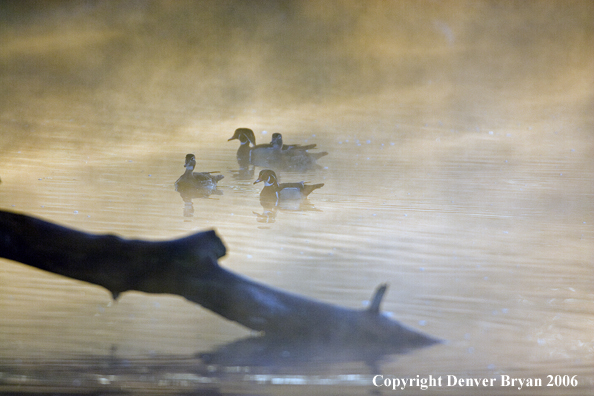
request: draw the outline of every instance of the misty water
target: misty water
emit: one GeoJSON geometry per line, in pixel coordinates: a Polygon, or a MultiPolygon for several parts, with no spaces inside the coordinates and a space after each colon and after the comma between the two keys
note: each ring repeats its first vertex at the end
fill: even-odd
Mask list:
{"type": "MultiPolygon", "coordinates": [[[[594,29],[594,7],[591,2],[242,2],[97,2],[5,3],[0,6],[0,209],[28,214],[84,231],[153,240],[171,239],[214,228],[229,249],[220,264],[232,271],[287,291],[350,308],[364,308],[377,284],[390,284],[382,308],[395,320],[447,343],[387,359],[379,366],[385,376],[531,377],[547,381],[547,375],[577,376],[578,386],[479,389],[490,394],[592,394],[594,386],[594,29]],[[328,151],[314,170],[278,172],[282,182],[324,183],[303,206],[267,211],[260,205],[257,173],[240,172],[236,159],[237,141],[227,141],[238,127],[253,128],[258,143],[268,142],[273,132],[281,132],[286,143],[317,144],[315,151],[328,151]],[[197,171],[220,171],[219,193],[185,202],[174,189],[188,152],[197,155],[197,171]]],[[[372,391],[370,368],[361,362],[316,363],[298,367],[208,367],[208,374],[194,371],[202,364],[195,355],[248,336],[251,332],[179,297],[128,292],[114,302],[107,290],[2,259],[0,263],[0,391],[73,392],[105,391],[188,393],[208,389],[225,394],[359,394],[372,391]],[[122,371],[110,368],[109,361],[126,362],[122,371]]],[[[478,389],[454,388],[456,394],[476,394],[478,389]]]]}

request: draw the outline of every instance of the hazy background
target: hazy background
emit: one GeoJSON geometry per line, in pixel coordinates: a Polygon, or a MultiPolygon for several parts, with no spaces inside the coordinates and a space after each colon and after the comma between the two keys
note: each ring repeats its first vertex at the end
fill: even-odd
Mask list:
{"type": "MultiPolygon", "coordinates": [[[[0,207],[37,216],[90,232],[110,232],[132,238],[171,239],[215,227],[230,251],[220,263],[230,269],[283,289],[353,308],[362,307],[378,283],[391,283],[384,307],[400,322],[451,342],[385,363],[384,373],[403,375],[515,376],[578,375],[581,388],[521,390],[522,394],[591,393],[594,341],[594,4],[590,1],[349,1],[49,2],[0,2],[0,207]],[[227,142],[237,127],[252,127],[260,143],[279,131],[288,143],[315,143],[330,154],[319,160],[320,170],[281,174],[282,180],[326,183],[309,197],[315,211],[279,211],[269,223],[258,222],[260,185],[253,186],[254,177],[237,177],[236,142],[227,142]],[[173,187],[188,152],[197,154],[198,170],[220,170],[226,177],[219,183],[223,195],[194,200],[192,217],[173,187]]],[[[39,357],[40,371],[47,356],[109,355],[115,346],[120,356],[190,355],[245,336],[249,332],[176,297],[126,293],[114,304],[106,291],[3,260],[0,264],[0,354],[8,374],[18,369],[17,359],[39,357]]],[[[357,374],[365,384],[366,367],[350,365],[319,369],[328,374],[357,374]]],[[[345,381],[350,390],[362,385],[345,381]]],[[[494,389],[512,394],[516,389],[494,389]]]]}

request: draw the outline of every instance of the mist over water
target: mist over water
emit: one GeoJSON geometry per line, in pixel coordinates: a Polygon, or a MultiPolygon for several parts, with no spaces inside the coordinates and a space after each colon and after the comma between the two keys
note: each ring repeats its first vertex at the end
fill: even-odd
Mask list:
{"type": "MultiPolygon", "coordinates": [[[[33,100],[42,106],[39,111],[60,106],[86,113],[87,120],[123,117],[129,112],[147,113],[147,108],[158,109],[159,114],[177,113],[170,122],[178,124],[180,119],[215,119],[215,112],[223,121],[249,111],[255,112],[253,123],[272,124],[268,112],[283,113],[309,107],[339,108],[354,102],[368,104],[362,111],[375,110],[396,117],[439,119],[444,123],[458,122],[457,127],[481,121],[481,115],[496,109],[498,118],[509,119],[529,111],[543,113],[562,104],[583,115],[588,106],[591,53],[585,49],[591,44],[590,4],[584,2],[572,7],[515,3],[507,6],[492,3],[354,2],[261,2],[257,5],[234,2],[161,3],[151,2],[130,4],[98,3],[79,5],[56,2],[33,9],[7,10],[2,53],[5,112],[15,111],[33,100]],[[78,105],[67,98],[78,97],[78,105]]],[[[294,118],[295,125],[301,125],[303,116],[294,118]]],[[[166,127],[163,120],[152,120],[166,127]]]]}
{"type": "MultiPolygon", "coordinates": [[[[168,239],[215,227],[229,249],[222,266],[276,287],[352,308],[362,308],[378,283],[391,284],[383,306],[398,321],[450,343],[392,359],[382,366],[383,373],[398,375],[516,376],[545,378],[547,374],[576,374],[580,380],[579,388],[521,390],[523,394],[584,394],[592,390],[594,270],[594,6],[592,2],[416,2],[344,1],[56,2],[8,2],[0,4],[0,208],[33,215],[88,232],[113,233],[132,238],[168,239]],[[273,132],[281,132],[286,143],[315,144],[329,155],[318,160],[319,170],[280,173],[281,182],[303,181],[326,184],[311,194],[307,209],[263,213],[255,177],[238,177],[237,141],[227,142],[237,127],[253,128],[258,143],[268,142],[273,132]],[[226,177],[218,183],[222,194],[193,200],[191,212],[174,189],[187,153],[197,154],[197,171],[219,171],[226,177]]],[[[191,355],[247,336],[249,332],[177,297],[126,293],[114,304],[104,290],[4,260],[0,262],[0,334],[0,358],[14,371],[17,358],[57,356],[109,356],[114,347],[120,357],[191,355]]],[[[318,371],[327,375],[358,374],[357,380],[340,384],[356,394],[369,373],[364,364],[345,364],[312,368],[303,377],[312,387],[318,371]]],[[[517,389],[497,389],[493,392],[514,394],[517,389]]],[[[239,375],[231,380],[241,388],[244,380],[239,375]]]]}

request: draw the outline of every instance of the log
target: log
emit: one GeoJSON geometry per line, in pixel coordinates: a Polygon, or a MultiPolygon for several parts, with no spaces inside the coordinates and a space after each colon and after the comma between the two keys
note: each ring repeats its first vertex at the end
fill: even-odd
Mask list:
{"type": "Polygon", "coordinates": [[[111,292],[115,300],[123,291],[136,290],[151,293],[164,293],[179,294],[180,288],[184,283],[183,275],[190,270],[198,276],[217,267],[215,259],[226,255],[226,248],[213,230],[170,241],[156,242],[124,239],[114,235],[96,235],[78,231],[25,215],[0,210],[0,256],[50,272],[102,286],[111,292]]]}
{"type": "Polygon", "coordinates": [[[124,239],[114,235],[95,235],[68,228],[26,215],[0,210],[0,256],[47,271],[105,287],[116,299],[120,293],[131,290],[149,293],[163,293],[179,295],[247,328],[263,332],[266,340],[274,340],[274,344],[293,343],[342,347],[348,345],[375,350],[402,352],[440,342],[436,339],[408,328],[382,314],[379,307],[388,285],[378,287],[367,309],[355,310],[317,301],[270,287],[229,271],[219,265],[217,259],[225,256],[226,248],[214,231],[201,232],[183,238],[166,241],[151,241],[124,239]]]}

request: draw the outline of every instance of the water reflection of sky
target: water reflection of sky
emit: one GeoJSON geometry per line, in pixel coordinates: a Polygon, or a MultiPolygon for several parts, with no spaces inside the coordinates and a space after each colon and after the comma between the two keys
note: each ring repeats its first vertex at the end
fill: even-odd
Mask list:
{"type": "MultiPolygon", "coordinates": [[[[405,324],[450,341],[450,345],[431,348],[387,364],[384,370],[405,373],[514,373],[519,366],[531,375],[572,371],[591,384],[593,216],[592,57],[592,4],[475,3],[471,6],[448,3],[363,3],[239,2],[80,4],[52,2],[29,9],[15,4],[2,4],[0,126],[0,206],[89,231],[158,239],[178,237],[197,230],[216,228],[230,250],[223,266],[286,290],[350,307],[361,307],[378,283],[391,283],[384,307],[405,324]],[[273,132],[281,132],[288,143],[314,143],[331,154],[319,160],[322,170],[281,173],[282,180],[326,183],[309,198],[314,211],[278,210],[272,222],[260,222],[259,185],[252,184],[256,177],[237,177],[236,142],[226,142],[237,126],[254,128],[258,143],[268,142],[273,132]],[[193,199],[192,217],[172,185],[183,172],[183,157],[190,152],[197,155],[197,171],[222,171],[221,195],[193,199]]],[[[0,282],[1,331],[11,340],[2,357],[60,352],[107,354],[114,343],[122,354],[191,353],[245,336],[247,332],[175,297],[128,294],[113,305],[104,291],[3,261],[0,282]]]]}

